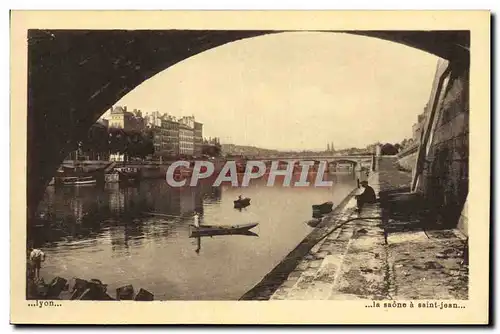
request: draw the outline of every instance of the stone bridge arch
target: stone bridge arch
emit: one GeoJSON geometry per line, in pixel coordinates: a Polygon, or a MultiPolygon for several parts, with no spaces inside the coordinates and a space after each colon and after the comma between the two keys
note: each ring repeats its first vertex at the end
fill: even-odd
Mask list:
{"type": "MultiPolygon", "coordinates": [[[[245,31],[159,30],[28,30],[28,118],[27,122],[28,144],[27,160],[28,194],[28,214],[33,213],[52,175],[67,154],[76,147],[76,143],[85,136],[88,129],[107,109],[133,89],[156,74],[181,61],[204,51],[238,40],[287,31],[249,30],[245,31]]],[[[458,62],[469,62],[469,31],[330,31],[373,37],[398,43],[431,53],[442,58],[458,62]]]]}
{"type": "Polygon", "coordinates": [[[355,166],[361,163],[360,162],[360,161],[352,159],[333,159],[328,162],[330,163],[349,163],[355,166]]]}
{"type": "Polygon", "coordinates": [[[360,162],[356,160],[350,159],[332,159],[334,160],[330,160],[328,163],[329,170],[336,169],[336,167],[340,164],[350,164],[352,167],[353,172],[360,164],[360,162]]]}

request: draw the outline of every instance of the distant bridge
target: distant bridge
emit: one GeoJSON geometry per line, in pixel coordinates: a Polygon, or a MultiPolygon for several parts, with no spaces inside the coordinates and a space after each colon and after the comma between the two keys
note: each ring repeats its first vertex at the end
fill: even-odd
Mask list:
{"type": "Polygon", "coordinates": [[[252,160],[275,161],[277,160],[288,161],[294,160],[299,161],[327,161],[330,168],[331,167],[337,164],[350,164],[353,168],[360,167],[368,167],[372,170],[376,169],[375,168],[375,154],[355,155],[337,155],[333,154],[327,155],[301,155],[299,152],[297,155],[277,156],[255,156],[251,157],[247,156],[247,159],[252,160]]]}

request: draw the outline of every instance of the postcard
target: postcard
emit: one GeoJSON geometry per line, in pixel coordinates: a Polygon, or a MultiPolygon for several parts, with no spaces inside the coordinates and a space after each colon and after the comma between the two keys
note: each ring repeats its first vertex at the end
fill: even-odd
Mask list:
{"type": "Polygon", "coordinates": [[[490,12],[481,11],[11,11],[11,324],[489,324],[490,176],[490,12]]]}

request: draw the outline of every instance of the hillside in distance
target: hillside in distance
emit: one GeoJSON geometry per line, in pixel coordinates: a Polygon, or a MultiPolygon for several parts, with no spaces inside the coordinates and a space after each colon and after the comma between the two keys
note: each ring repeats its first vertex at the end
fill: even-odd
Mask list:
{"type": "Polygon", "coordinates": [[[246,156],[258,156],[287,155],[292,155],[300,153],[306,156],[308,155],[325,154],[337,154],[341,155],[343,154],[347,155],[366,154],[371,154],[375,151],[374,146],[376,145],[370,145],[365,148],[350,148],[332,151],[327,152],[326,150],[279,150],[263,148],[252,146],[245,145],[227,144],[222,144],[221,146],[223,155],[246,156]]]}

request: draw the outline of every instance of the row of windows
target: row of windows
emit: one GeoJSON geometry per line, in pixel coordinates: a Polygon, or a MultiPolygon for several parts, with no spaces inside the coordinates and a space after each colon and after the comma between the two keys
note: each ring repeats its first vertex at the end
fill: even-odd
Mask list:
{"type": "Polygon", "coordinates": [[[179,130],[178,126],[171,124],[166,125],[162,124],[162,128],[170,129],[174,129],[178,131],[179,130]]]}
{"type": "Polygon", "coordinates": [[[176,136],[172,136],[161,134],[156,134],[155,133],[154,138],[168,138],[173,141],[184,141],[191,142],[198,141],[200,142],[204,140],[201,138],[190,137],[180,136],[181,137],[176,136]]]}
{"type": "Polygon", "coordinates": [[[202,131],[197,131],[195,132],[187,130],[183,130],[173,129],[163,127],[159,129],[156,129],[156,131],[161,131],[161,133],[170,133],[177,136],[177,135],[181,134],[180,135],[191,137],[195,136],[196,137],[202,137],[202,131]]]}
{"type": "Polygon", "coordinates": [[[154,138],[154,140],[159,141],[166,141],[175,143],[176,142],[187,143],[191,144],[195,143],[199,143],[198,144],[202,142],[201,140],[193,140],[193,138],[182,138],[163,136],[155,135],[154,138]]]}
{"type": "Polygon", "coordinates": [[[141,127],[139,127],[134,124],[125,124],[117,122],[113,122],[109,124],[110,129],[111,128],[121,128],[126,130],[131,129],[138,129],[141,127]]]}
{"type": "Polygon", "coordinates": [[[167,133],[161,132],[163,133],[155,133],[154,136],[157,137],[166,137],[174,139],[178,139],[188,141],[197,140],[201,141],[202,139],[201,137],[185,136],[179,136],[176,134],[167,133]]]}
{"type": "Polygon", "coordinates": [[[178,139],[180,138],[175,137],[171,137],[155,135],[154,140],[155,142],[159,142],[170,143],[174,145],[181,145],[187,147],[197,146],[201,145],[202,141],[203,140],[193,140],[193,138],[188,138],[187,140],[183,138],[178,139]]]}

